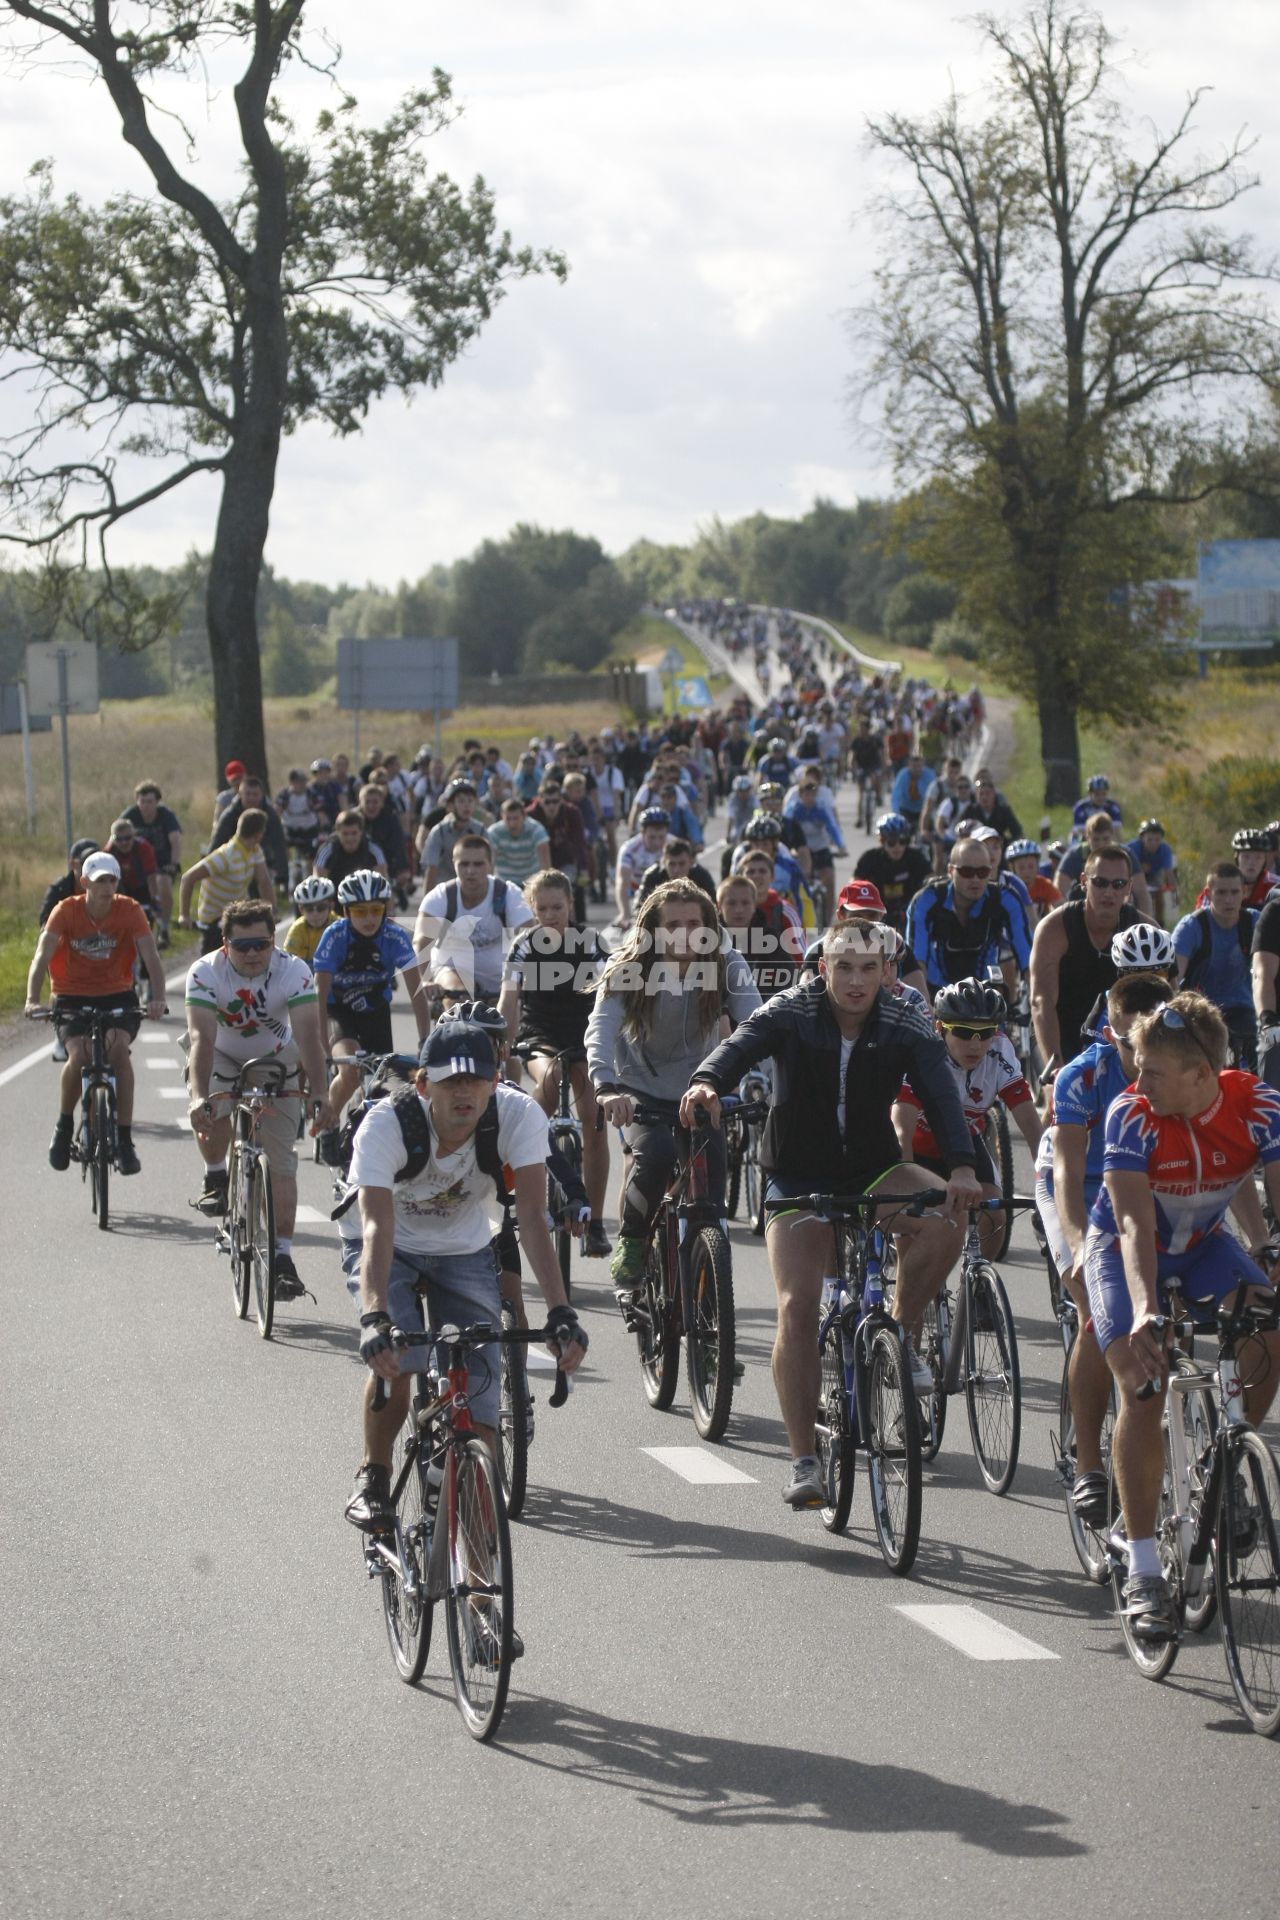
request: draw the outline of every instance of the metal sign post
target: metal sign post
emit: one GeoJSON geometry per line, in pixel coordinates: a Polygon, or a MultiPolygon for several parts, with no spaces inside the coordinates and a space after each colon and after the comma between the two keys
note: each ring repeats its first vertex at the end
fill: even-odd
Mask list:
{"type": "Polygon", "coordinates": [[[70,702],[67,659],[64,652],[60,650],[57,659],[58,683],[58,710],[60,729],[63,781],[64,827],[65,844],[68,854],[74,839],[72,813],[68,721],[70,702]]]}
{"type": "Polygon", "coordinates": [[[17,682],[22,748],[27,824],[27,832],[33,835],[35,828],[35,801],[30,719],[27,702],[25,682],[17,682]]]}

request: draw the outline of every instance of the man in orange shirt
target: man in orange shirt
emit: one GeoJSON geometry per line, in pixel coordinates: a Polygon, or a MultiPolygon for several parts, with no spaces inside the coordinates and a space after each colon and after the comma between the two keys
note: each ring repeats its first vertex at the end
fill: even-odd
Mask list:
{"type": "Polygon", "coordinates": [[[89,855],[81,869],[85,893],[71,896],[54,907],[39,939],[29,971],[25,1012],[30,1016],[39,1009],[45,973],[50,977],[57,1030],[67,1045],[67,1060],[61,1074],[59,1116],[49,1151],[50,1165],[61,1172],[69,1166],[75,1109],[86,1059],[87,1015],[98,1009],[125,1009],[108,1034],[107,1058],[116,1078],[119,1172],[133,1175],[141,1170],[131,1133],[134,1081],[129,1045],[140,1024],[141,1012],[133,983],[135,957],[144,963],[153,989],[147,1016],[159,1019],[165,1012],[165,981],[157,947],[143,910],[136,902],[118,895],[121,868],[113,855],[102,852],[89,855]]]}

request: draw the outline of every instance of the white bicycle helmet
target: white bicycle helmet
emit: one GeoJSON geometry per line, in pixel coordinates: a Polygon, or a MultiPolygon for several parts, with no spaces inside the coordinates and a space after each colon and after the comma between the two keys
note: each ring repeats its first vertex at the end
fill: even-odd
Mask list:
{"type": "Polygon", "coordinates": [[[390,883],[383,874],[373,869],[359,869],[347,876],[339,885],[337,893],[338,902],[344,906],[365,903],[388,903],[391,897],[390,883]]]}
{"type": "Polygon", "coordinates": [[[1038,857],[1040,853],[1040,847],[1036,842],[1028,838],[1013,840],[1006,849],[1005,854],[1006,861],[1011,861],[1015,859],[1027,856],[1038,857]]]}
{"type": "Polygon", "coordinates": [[[334,884],[331,879],[321,874],[306,876],[294,889],[292,895],[293,903],[300,908],[325,904],[333,900],[335,892],[334,884]]]}
{"type": "Polygon", "coordinates": [[[1163,971],[1174,964],[1175,952],[1172,936],[1164,929],[1148,923],[1138,923],[1115,933],[1111,944],[1110,955],[1113,964],[1121,971],[1163,971]]]}

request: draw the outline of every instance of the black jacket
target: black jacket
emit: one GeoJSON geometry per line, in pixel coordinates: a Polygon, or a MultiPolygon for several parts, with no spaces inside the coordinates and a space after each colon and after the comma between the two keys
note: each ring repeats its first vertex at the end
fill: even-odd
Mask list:
{"type": "Polygon", "coordinates": [[[905,1078],[910,1076],[948,1168],[975,1164],[974,1148],[943,1043],[928,1018],[882,992],[851,1053],[846,1084],[846,1128],[842,1141],[837,1118],[841,1033],[829,1004],[825,982],[817,981],[779,993],[754,1012],[705,1060],[692,1079],[722,1093],[734,1089],[747,1069],[768,1056],[774,1063],[772,1098],[761,1145],[761,1165],[769,1172],[812,1180],[812,1192],[854,1193],[902,1159],[889,1113],[905,1078]]]}

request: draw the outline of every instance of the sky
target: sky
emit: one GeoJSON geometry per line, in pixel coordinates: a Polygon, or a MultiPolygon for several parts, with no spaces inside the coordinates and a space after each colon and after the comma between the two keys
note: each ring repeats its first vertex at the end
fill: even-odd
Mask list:
{"type": "MultiPolygon", "coordinates": [[[[369,121],[384,117],[404,90],[443,66],[465,113],[432,147],[433,162],[463,183],[482,171],[516,242],[562,249],[571,263],[568,283],[518,282],[438,391],[377,403],[361,436],[341,441],[315,426],[283,447],[267,557],[278,573],[333,584],[410,580],[524,521],[594,534],[615,554],[639,538],[686,543],[712,516],[800,515],[819,494],[842,503],[889,491],[893,480],[873,434],[852,420],[847,390],[861,363],[849,313],[866,294],[878,239],[868,202],[886,180],[864,144],[868,113],[924,113],[954,84],[981,108],[985,65],[974,26],[945,0],[736,0],[474,0],[446,7],[424,0],[311,0],[307,15],[342,43],[341,77],[369,121]]],[[[1207,149],[1246,125],[1262,134],[1255,161],[1265,186],[1245,201],[1239,222],[1272,241],[1280,227],[1280,160],[1273,128],[1274,0],[1227,0],[1210,12],[1188,0],[1115,0],[1101,9],[1115,35],[1138,54],[1124,82],[1134,112],[1167,127],[1192,84],[1212,85],[1196,119],[1207,149]]],[[[0,177],[14,193],[34,157],[54,156],[58,189],[90,197],[141,184],[141,166],[123,144],[105,91],[65,64],[1,68],[0,177]]],[[[112,550],[122,562],[169,564],[212,540],[218,483],[200,480],[120,527],[112,550]]],[[[228,69],[181,102],[198,147],[202,185],[228,180],[235,155],[228,69]]],[[[285,82],[285,101],[301,124],[328,98],[320,82],[301,73],[285,82]]],[[[0,400],[0,425],[13,427],[30,405],[11,385],[0,400]]]]}

